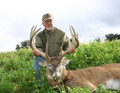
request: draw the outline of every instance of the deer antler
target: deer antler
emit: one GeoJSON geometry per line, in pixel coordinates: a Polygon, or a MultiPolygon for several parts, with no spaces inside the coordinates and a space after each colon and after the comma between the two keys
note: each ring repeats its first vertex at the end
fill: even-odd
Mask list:
{"type": "Polygon", "coordinates": [[[70,47],[75,49],[76,48],[79,46],[78,33],[77,35],[73,27],[74,26],[70,26],[70,30],[72,37],[72,45],[70,47]]]}
{"type": "MultiPolygon", "coordinates": [[[[34,39],[35,35],[39,32],[41,28],[40,28],[37,30],[36,31],[37,26],[33,26],[31,29],[30,38],[30,46],[32,49],[33,50],[37,49],[35,45],[34,44],[35,39],[34,41],[34,39]]],[[[42,57],[46,59],[45,53],[41,51],[39,51],[42,57]]]]}
{"type": "Polygon", "coordinates": [[[73,48],[74,49],[78,47],[79,46],[78,33],[77,35],[73,27],[72,26],[68,27],[70,28],[70,30],[72,38],[72,42],[70,42],[70,45],[65,52],[62,53],[62,48],[63,44],[61,45],[60,54],[60,58],[63,58],[69,51],[69,49],[73,48]]]}
{"type": "Polygon", "coordinates": [[[30,46],[32,49],[32,50],[36,49],[35,45],[34,44],[34,39],[33,41],[35,34],[36,36],[36,33],[40,31],[41,28],[40,28],[37,30],[36,31],[37,26],[34,27],[34,25],[31,29],[30,36],[30,46]]]}

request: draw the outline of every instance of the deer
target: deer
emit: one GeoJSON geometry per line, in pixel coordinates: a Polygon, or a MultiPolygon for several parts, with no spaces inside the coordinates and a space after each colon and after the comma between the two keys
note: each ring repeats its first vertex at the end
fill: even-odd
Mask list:
{"type": "MultiPolygon", "coordinates": [[[[69,53],[68,52],[69,48],[73,48],[76,49],[79,45],[78,34],[77,34],[72,26],[69,26],[72,38],[72,42],[71,43],[66,51],[62,51],[62,46],[61,44],[60,51],[59,55],[54,57],[50,57],[48,54],[48,41],[46,44],[46,48],[45,53],[40,51],[42,57],[45,58],[46,70],[46,76],[48,81],[51,86],[58,86],[63,82],[65,86],[69,86],[71,88],[78,87],[85,88],[87,85],[91,91],[94,92],[101,83],[103,85],[101,86],[105,89],[115,90],[120,89],[120,64],[118,63],[104,64],[99,66],[93,67],[89,67],[81,69],[75,70],[68,70],[66,69],[66,65],[71,61],[67,59],[66,60],[65,55],[69,53]]],[[[30,45],[33,50],[37,48],[35,47],[34,43],[34,38],[38,31],[39,33],[40,29],[36,30],[36,27],[33,26],[31,30],[30,37],[30,45]]]]}

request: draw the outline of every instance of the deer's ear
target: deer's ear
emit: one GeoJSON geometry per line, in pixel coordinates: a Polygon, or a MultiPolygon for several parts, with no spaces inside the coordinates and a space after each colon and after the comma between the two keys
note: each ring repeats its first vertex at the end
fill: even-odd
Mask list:
{"type": "Polygon", "coordinates": [[[69,64],[70,60],[65,60],[62,64],[63,66],[67,66],[65,65],[69,64]]]}
{"type": "Polygon", "coordinates": [[[68,63],[69,65],[70,60],[66,60],[65,65],[64,63],[65,67],[68,63]]]}
{"type": "Polygon", "coordinates": [[[41,61],[43,62],[38,62],[38,65],[43,66],[41,67],[46,67],[47,65],[47,61],[41,61]]]}
{"type": "Polygon", "coordinates": [[[64,57],[63,57],[62,61],[61,59],[62,65],[66,66],[70,61],[70,60],[64,57]]]}

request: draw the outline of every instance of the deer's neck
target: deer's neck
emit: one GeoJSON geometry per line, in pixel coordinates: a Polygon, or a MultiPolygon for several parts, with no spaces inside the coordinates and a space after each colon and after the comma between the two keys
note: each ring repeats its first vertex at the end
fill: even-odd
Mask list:
{"type": "Polygon", "coordinates": [[[68,75],[68,72],[65,68],[63,72],[62,70],[62,73],[61,80],[64,81],[66,80],[68,75]]]}

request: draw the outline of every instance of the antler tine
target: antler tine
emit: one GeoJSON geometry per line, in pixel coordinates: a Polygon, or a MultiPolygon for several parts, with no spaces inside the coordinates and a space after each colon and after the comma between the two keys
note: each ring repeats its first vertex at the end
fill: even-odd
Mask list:
{"type": "Polygon", "coordinates": [[[62,51],[63,43],[63,41],[60,47],[59,59],[62,59],[63,55],[62,54],[63,49],[62,51]]]}
{"type": "Polygon", "coordinates": [[[36,31],[35,32],[37,25],[34,29],[34,26],[32,26],[30,34],[30,46],[33,50],[36,49],[33,43],[33,39],[37,32],[40,31],[41,28],[40,28],[36,31]]]}
{"type": "Polygon", "coordinates": [[[70,26],[70,31],[72,36],[72,40],[73,46],[71,47],[76,48],[79,46],[78,35],[78,33],[77,35],[73,27],[74,26],[70,26]]]}
{"type": "MultiPolygon", "coordinates": [[[[34,29],[34,26],[32,26],[30,34],[30,39],[33,35],[34,37],[34,33],[35,34],[39,31],[35,31],[36,27],[34,29]]],[[[40,27],[40,29],[41,29],[41,28],[40,27]]]]}
{"type": "Polygon", "coordinates": [[[47,62],[49,62],[51,59],[49,55],[48,54],[48,42],[47,40],[46,47],[45,53],[47,62]]]}
{"type": "Polygon", "coordinates": [[[74,29],[73,29],[72,25],[70,26],[69,26],[71,34],[72,35],[76,34],[75,33],[74,29]]]}
{"type": "Polygon", "coordinates": [[[37,24],[33,29],[33,31],[35,31],[37,27],[37,24]]]}
{"type": "Polygon", "coordinates": [[[32,26],[30,34],[30,38],[31,38],[33,34],[33,30],[34,26],[32,26]]]}
{"type": "Polygon", "coordinates": [[[72,25],[70,26],[70,30],[72,34],[70,35],[72,35],[77,38],[78,38],[78,33],[76,33],[72,25]]]}
{"type": "Polygon", "coordinates": [[[62,54],[63,42],[62,43],[60,49],[60,54],[62,54]]]}

